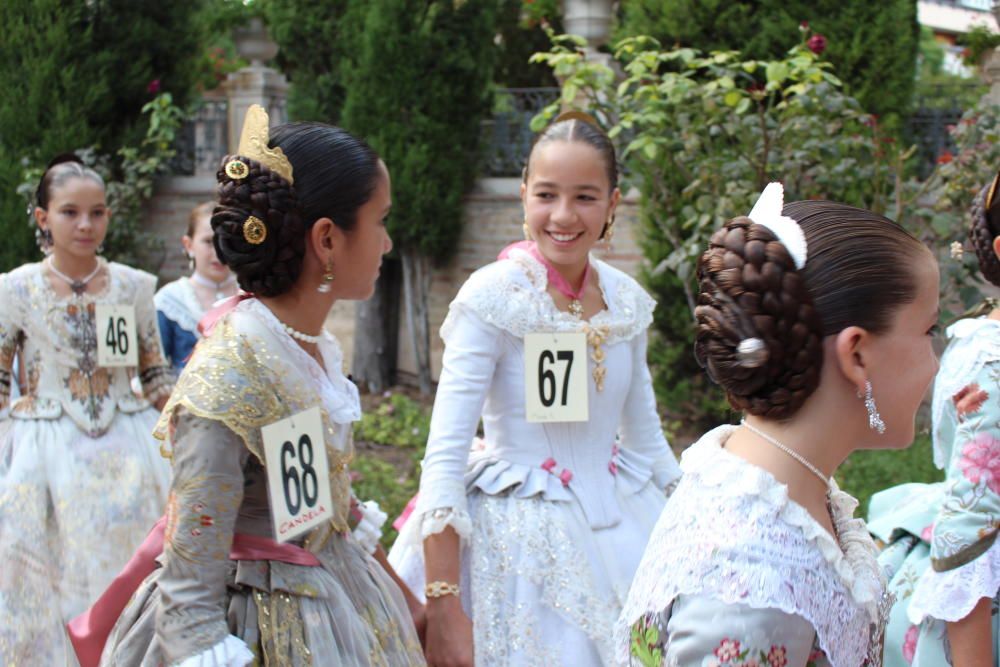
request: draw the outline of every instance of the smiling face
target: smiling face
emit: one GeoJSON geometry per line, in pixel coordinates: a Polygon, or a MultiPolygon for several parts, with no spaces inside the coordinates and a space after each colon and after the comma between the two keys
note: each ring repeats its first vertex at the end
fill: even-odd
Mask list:
{"type": "Polygon", "coordinates": [[[556,267],[576,268],[584,265],[590,250],[599,239],[606,223],[611,219],[620,196],[618,189],[611,190],[607,166],[599,151],[586,143],[575,141],[551,140],[537,145],[531,154],[527,180],[522,186],[522,200],[525,212],[525,224],[543,256],[556,267]]]}
{"type": "Polygon", "coordinates": [[[186,251],[194,260],[195,271],[215,283],[221,283],[228,279],[231,271],[218,259],[213,241],[214,233],[211,227],[211,210],[197,217],[192,236],[185,235],[181,240],[186,251]]]}
{"type": "Polygon", "coordinates": [[[86,260],[94,257],[105,236],[110,216],[103,185],[87,177],[72,177],[51,188],[45,209],[35,208],[36,222],[41,229],[50,231],[52,238],[52,250],[58,260],[61,256],[67,259],[86,260]]]}

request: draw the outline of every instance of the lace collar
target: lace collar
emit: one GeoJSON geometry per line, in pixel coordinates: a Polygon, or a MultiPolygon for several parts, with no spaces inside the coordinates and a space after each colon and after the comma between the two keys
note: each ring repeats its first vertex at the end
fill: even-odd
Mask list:
{"type": "Polygon", "coordinates": [[[190,280],[186,277],[182,277],[162,287],[154,296],[154,302],[157,310],[161,312],[169,319],[185,330],[194,334],[200,338],[201,336],[197,328],[198,322],[205,313],[198,300],[190,280]]]}
{"type": "Polygon", "coordinates": [[[1000,362],[1000,321],[985,317],[961,319],[945,331],[950,343],[942,356],[940,368],[935,380],[932,402],[933,444],[934,464],[944,470],[949,461],[952,444],[953,430],[943,426],[955,421],[944,414],[953,408],[952,397],[974,379],[984,364],[1000,362]]]}
{"type": "Polygon", "coordinates": [[[835,667],[854,667],[861,664],[872,647],[873,630],[882,626],[884,580],[876,560],[876,549],[863,521],[852,516],[858,502],[835,487],[831,499],[831,514],[840,542],[828,533],[802,506],[788,498],[787,488],[766,471],[726,451],[722,446],[736,427],[726,425],[709,432],[683,454],[681,466],[684,475],[653,532],[623,612],[616,642],[620,652],[628,644],[628,628],[644,614],[663,611],[677,595],[707,594],[725,603],[739,603],[761,608],[769,607],[802,616],[815,627],[819,643],[835,667]]]}
{"type": "MultiPolygon", "coordinates": [[[[633,278],[600,260],[590,258],[591,264],[596,271],[606,308],[585,322],[564,311],[559,310],[546,290],[548,281],[546,267],[524,250],[512,249],[508,258],[490,264],[472,274],[451,304],[452,308],[467,308],[484,320],[518,337],[534,331],[579,331],[584,326],[608,328],[606,342],[611,343],[628,340],[650,327],[655,303],[633,278]]],[[[447,336],[451,324],[449,316],[442,327],[442,336],[447,336]]]]}

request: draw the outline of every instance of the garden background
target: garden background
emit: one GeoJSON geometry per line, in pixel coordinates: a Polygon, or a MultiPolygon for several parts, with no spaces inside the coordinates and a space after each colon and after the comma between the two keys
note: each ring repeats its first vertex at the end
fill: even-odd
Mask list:
{"type": "MultiPolygon", "coordinates": [[[[395,206],[389,229],[396,246],[372,300],[356,307],[339,303],[329,324],[348,349],[353,376],[365,390],[365,415],[355,431],[359,454],[353,466],[358,496],[375,498],[393,516],[416,490],[441,348],[436,329],[462,279],[520,234],[519,175],[533,133],[563,107],[583,108],[596,116],[618,143],[627,189],[619,236],[600,256],[636,275],[658,299],[649,357],[664,424],[678,452],[706,427],[736,418],[692,359],[694,265],[709,236],[725,219],[747,211],[767,180],[783,180],[790,198],[831,198],[871,208],[898,220],[925,241],[942,262],[943,324],[976,304],[982,291],[971,253],[961,254],[971,199],[1000,163],[1000,60],[996,13],[991,0],[741,0],[422,0],[175,0],[8,0],[0,5],[0,79],[6,91],[0,113],[0,272],[39,257],[26,211],[42,166],[54,154],[73,149],[107,176],[114,215],[106,256],[151,270],[165,283],[185,270],[178,246],[189,207],[210,196],[215,171],[239,129],[242,111],[253,101],[266,105],[274,120],[319,120],[336,123],[367,138],[385,159],[393,175],[395,206]]],[[[939,478],[931,462],[926,415],[921,415],[920,436],[907,452],[858,452],[839,472],[843,486],[863,499],[890,484],[939,478]]]]}

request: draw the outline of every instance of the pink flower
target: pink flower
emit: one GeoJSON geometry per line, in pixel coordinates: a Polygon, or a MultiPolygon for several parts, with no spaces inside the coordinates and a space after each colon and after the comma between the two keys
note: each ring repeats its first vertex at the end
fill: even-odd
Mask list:
{"type": "Polygon", "coordinates": [[[972,483],[977,484],[985,482],[992,492],[1000,494],[1000,441],[989,433],[978,433],[974,438],[963,446],[961,459],[959,463],[963,473],[972,483]]]}
{"type": "Polygon", "coordinates": [[[931,542],[933,533],[933,524],[928,524],[930,525],[925,526],[921,532],[921,539],[928,543],[931,542]]]}
{"type": "Polygon", "coordinates": [[[161,87],[161,83],[158,78],[150,81],[147,86],[147,92],[154,95],[160,92],[161,87]]]}
{"type": "Polygon", "coordinates": [[[960,421],[967,415],[977,413],[988,397],[988,392],[981,389],[977,383],[971,383],[960,390],[952,397],[952,401],[956,407],[957,415],[960,421]]]}
{"type": "Polygon", "coordinates": [[[616,456],[618,455],[620,450],[617,444],[613,444],[612,449],[612,456],[616,456]]]}
{"type": "Polygon", "coordinates": [[[827,46],[827,40],[822,34],[814,34],[807,42],[807,47],[816,54],[819,55],[823,53],[827,46]]]}
{"type": "Polygon", "coordinates": [[[911,625],[904,636],[904,641],[902,649],[903,656],[908,664],[912,664],[917,646],[919,634],[919,627],[915,625],[911,625]]]}
{"type": "Polygon", "coordinates": [[[714,654],[720,661],[725,662],[734,660],[738,658],[740,650],[740,642],[736,640],[732,640],[728,638],[724,638],[713,652],[714,654]]]}
{"type": "Polygon", "coordinates": [[[541,465],[541,468],[551,473],[556,466],[556,461],[552,457],[548,457],[541,465]]]}
{"type": "Polygon", "coordinates": [[[760,661],[755,658],[750,658],[742,663],[741,667],[760,667],[760,661]]]}
{"type": "Polygon", "coordinates": [[[618,467],[615,461],[611,460],[608,465],[608,469],[611,474],[616,476],[618,473],[618,467]]]}
{"type": "Polygon", "coordinates": [[[787,655],[787,650],[785,646],[772,645],[768,654],[768,662],[771,667],[784,667],[788,664],[787,655]]]}
{"type": "Polygon", "coordinates": [[[563,469],[561,473],[559,474],[559,478],[564,486],[568,486],[568,485],[573,477],[573,475],[571,471],[567,469],[563,469]]]}
{"type": "Polygon", "coordinates": [[[809,25],[808,21],[802,20],[799,26],[800,31],[805,32],[809,30],[809,25]]]}

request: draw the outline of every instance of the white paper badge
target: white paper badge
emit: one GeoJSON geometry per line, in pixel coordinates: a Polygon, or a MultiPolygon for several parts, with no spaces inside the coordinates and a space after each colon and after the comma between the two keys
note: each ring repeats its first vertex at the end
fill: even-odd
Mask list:
{"type": "Polygon", "coordinates": [[[98,347],[98,365],[104,367],[133,367],[138,365],[138,341],[136,336],[135,309],[132,305],[97,304],[96,309],[96,331],[98,347]]]}
{"type": "Polygon", "coordinates": [[[264,445],[270,503],[275,539],[279,542],[285,542],[303,534],[332,517],[332,504],[329,485],[329,474],[321,414],[317,406],[261,428],[264,445]]]}
{"type": "Polygon", "coordinates": [[[524,336],[525,361],[526,419],[530,422],[570,422],[585,421],[589,420],[588,399],[588,367],[586,334],[582,333],[531,333],[524,336]]]}

